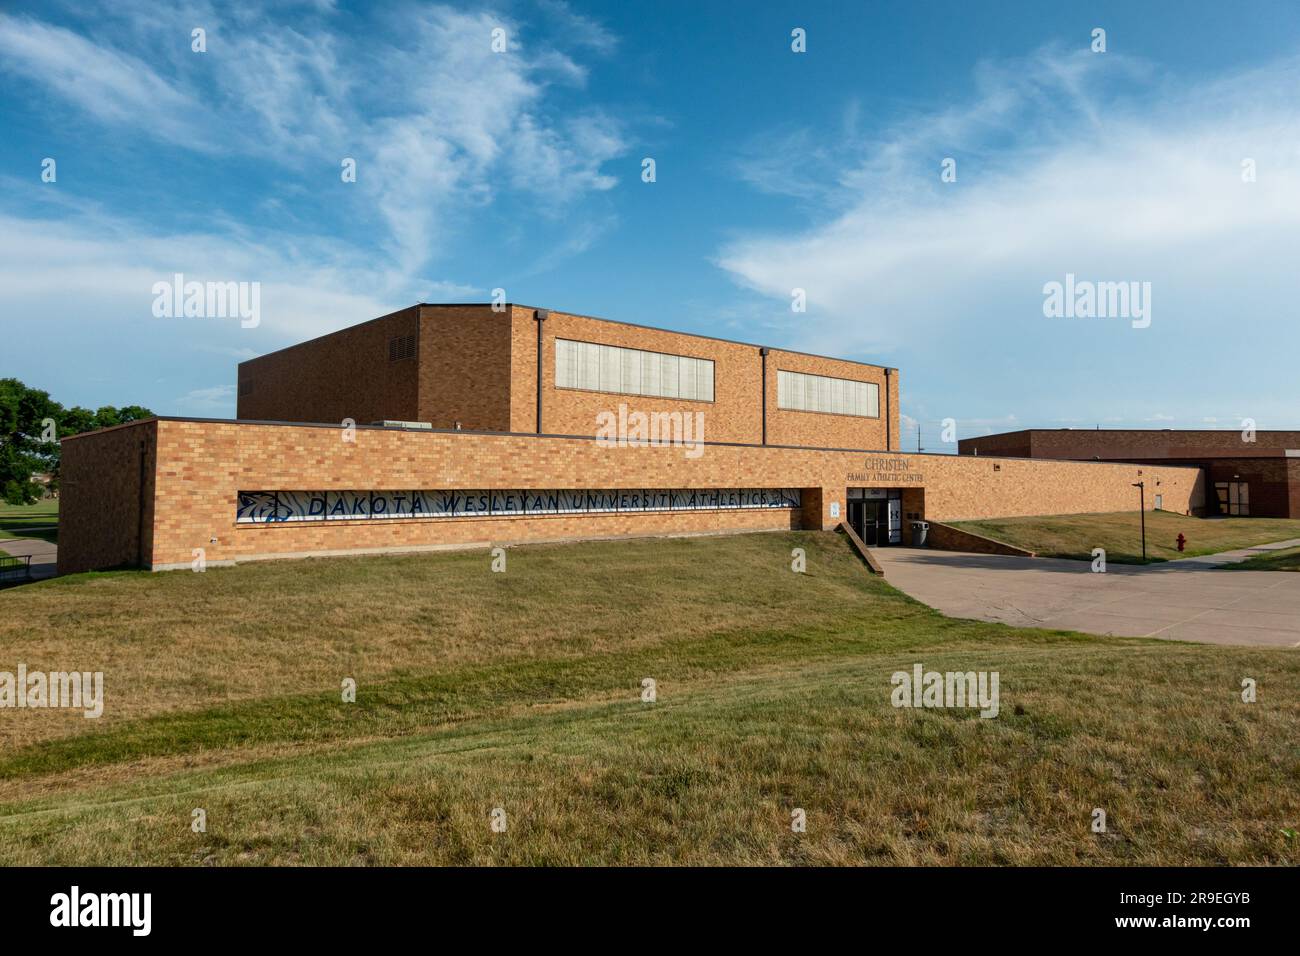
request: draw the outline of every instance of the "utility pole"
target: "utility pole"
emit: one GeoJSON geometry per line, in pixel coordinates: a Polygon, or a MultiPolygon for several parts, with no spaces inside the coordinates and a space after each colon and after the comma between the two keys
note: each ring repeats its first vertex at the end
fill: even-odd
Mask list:
{"type": "Polygon", "coordinates": [[[1142,558],[1144,564],[1147,559],[1147,555],[1145,537],[1145,514],[1144,491],[1144,482],[1137,482],[1132,486],[1139,488],[1140,498],[1140,514],[1141,526],[1142,548],[1142,558]]]}

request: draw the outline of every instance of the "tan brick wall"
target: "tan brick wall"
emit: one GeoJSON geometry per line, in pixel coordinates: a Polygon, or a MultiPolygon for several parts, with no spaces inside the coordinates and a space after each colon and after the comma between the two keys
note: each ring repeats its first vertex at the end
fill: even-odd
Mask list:
{"type": "MultiPolygon", "coordinates": [[[[760,385],[761,373],[757,348],[665,331],[653,330],[553,311],[543,324],[543,433],[570,435],[594,435],[601,412],[617,412],[620,403],[640,412],[704,412],[705,440],[758,442],[761,430],[760,385]],[[555,387],[555,339],[560,338],[713,360],[715,401],[707,402],[614,394],[555,387]]],[[[521,407],[520,418],[530,432],[535,428],[536,328],[532,309],[519,309],[515,326],[516,345],[521,361],[529,364],[525,379],[515,391],[514,402],[521,407]]]]}
{"type": "Polygon", "coordinates": [[[767,395],[768,417],[767,444],[844,448],[886,449],[898,447],[899,414],[897,372],[893,373],[888,392],[884,368],[772,349],[768,355],[767,395]],[[781,370],[875,383],[879,388],[879,417],[870,419],[856,416],[779,409],[777,372],[781,370]],[[891,427],[886,429],[886,415],[892,419],[891,427]]]}
{"type": "Polygon", "coordinates": [[[134,566],[152,553],[156,456],[157,420],[149,420],[102,430],[87,436],[70,436],[61,442],[61,492],[57,560],[59,573],[66,574],[125,565],[134,566]]]}
{"type": "Polygon", "coordinates": [[[413,307],[241,363],[238,370],[240,393],[249,382],[253,390],[237,397],[237,418],[252,420],[334,423],[350,417],[360,424],[387,419],[419,421],[417,370],[420,362],[415,358],[389,363],[388,344],[390,337],[419,333],[419,308],[413,307]]]}
{"type": "MultiPolygon", "coordinates": [[[[764,377],[760,347],[552,311],[542,327],[543,433],[565,435],[594,435],[600,413],[618,411],[620,404],[644,413],[703,413],[705,440],[759,444],[763,441],[762,395],[767,395],[767,443],[813,447],[900,448],[898,373],[887,384],[885,368],[772,348],[764,377]],[[555,388],[555,338],[563,338],[701,358],[713,361],[715,392],[712,403],[555,388]],[[780,369],[876,383],[880,388],[880,416],[874,418],[781,410],[776,376],[780,369]]],[[[350,417],[360,424],[387,419],[429,422],[436,427],[529,433],[537,431],[537,324],[533,308],[509,305],[507,313],[495,313],[489,305],[425,306],[415,307],[242,363],[238,378],[252,390],[238,397],[238,418],[246,420],[334,423],[350,417]],[[387,352],[389,338],[418,331],[418,359],[389,363],[387,352]]]]}
{"type": "Polygon", "coordinates": [[[1032,429],[960,441],[959,450],[964,455],[979,453],[1050,459],[1146,462],[1205,466],[1208,472],[1207,498],[1212,498],[1212,484],[1216,481],[1245,481],[1248,485],[1252,516],[1292,517],[1300,516],[1300,481],[1296,481],[1300,459],[1286,456],[1287,450],[1300,450],[1300,431],[1256,431],[1254,442],[1244,442],[1240,430],[1032,429]]]}
{"type": "Polygon", "coordinates": [[[927,546],[939,549],[975,553],[1018,556],[1033,556],[1033,552],[1020,548],[935,521],[929,521],[926,540],[927,546]]]}
{"type": "MultiPolygon", "coordinates": [[[[203,547],[212,563],[268,555],[560,539],[577,537],[834,526],[844,518],[847,487],[904,487],[906,511],[919,506],[935,520],[1132,509],[1137,505],[1133,480],[1148,481],[1148,508],[1157,482],[1169,511],[1191,508],[1202,492],[1199,469],[1102,464],[710,445],[698,459],[687,459],[680,448],[604,447],[593,440],[360,429],[350,444],[333,428],[165,420],[157,423],[157,478],[150,560],[154,566],[188,566],[194,547],[203,547]],[[797,511],[735,511],[527,517],[291,522],[264,526],[235,524],[238,491],[291,490],[704,488],[713,487],[803,488],[805,505],[797,511]]],[[[138,472],[113,429],[69,441],[78,482],[64,491],[64,508],[74,516],[63,543],[82,570],[104,555],[118,564],[133,540],[129,512],[112,503],[138,472]],[[106,514],[93,517],[102,500],[111,501],[106,514]],[[96,491],[98,481],[110,489],[107,499],[96,491]],[[106,545],[82,539],[104,537],[106,545]]]]}
{"type": "Polygon", "coordinates": [[[924,506],[926,515],[940,521],[981,518],[1137,510],[1140,491],[1131,484],[1141,481],[1146,483],[1146,507],[1152,509],[1156,492],[1162,494],[1165,510],[1183,513],[1201,506],[1205,492],[1202,474],[1198,468],[1043,460],[934,455],[905,457],[926,462],[920,467],[925,489],[924,506]]]}
{"type": "MultiPolygon", "coordinates": [[[[567,435],[594,435],[601,412],[616,412],[621,402],[631,411],[703,413],[706,441],[762,443],[762,389],[767,388],[767,443],[822,447],[886,449],[886,430],[891,432],[892,447],[897,447],[899,414],[897,372],[886,399],[885,368],[773,349],[769,352],[765,387],[760,347],[553,311],[543,324],[543,433],[567,435]],[[559,338],[707,359],[714,362],[714,400],[709,402],[622,395],[555,387],[555,344],[559,338]],[[881,387],[879,419],[778,409],[777,373],[780,369],[876,383],[881,387]],[[886,412],[893,425],[886,429],[886,412]]],[[[512,430],[532,432],[536,430],[536,376],[537,332],[534,309],[515,306],[512,312],[512,430]]]]}
{"type": "MultiPolygon", "coordinates": [[[[533,319],[535,309],[512,306],[510,313],[511,337],[510,364],[511,377],[510,412],[511,431],[521,433],[537,432],[536,404],[537,364],[537,322],[533,319]]],[[[543,430],[554,433],[563,433],[562,428],[554,427],[549,415],[543,425],[543,430]]],[[[544,410],[549,410],[550,403],[543,400],[544,410]]]]}

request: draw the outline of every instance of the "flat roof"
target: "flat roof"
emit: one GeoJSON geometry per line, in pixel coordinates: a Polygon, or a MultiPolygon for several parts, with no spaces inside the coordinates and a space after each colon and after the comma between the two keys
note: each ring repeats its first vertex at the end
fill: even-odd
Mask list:
{"type": "MultiPolygon", "coordinates": [[[[773,346],[767,346],[749,342],[696,333],[639,324],[625,321],[508,301],[504,308],[518,308],[538,310],[629,327],[697,338],[758,349],[765,348],[773,351],[881,369],[887,372],[898,372],[897,367],[773,346]]],[[[240,362],[239,366],[352,329],[395,316],[411,309],[436,308],[490,308],[496,303],[486,302],[430,303],[422,302],[398,309],[392,312],[282,347],[240,362]]]]}

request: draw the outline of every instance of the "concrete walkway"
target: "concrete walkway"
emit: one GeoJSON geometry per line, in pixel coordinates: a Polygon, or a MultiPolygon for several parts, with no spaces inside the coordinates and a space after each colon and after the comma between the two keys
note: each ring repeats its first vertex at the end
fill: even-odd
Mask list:
{"type": "MultiPolygon", "coordinates": [[[[31,580],[40,580],[56,576],[57,572],[57,545],[40,539],[0,539],[0,551],[16,556],[32,555],[31,566],[31,580]]],[[[0,585],[9,585],[13,579],[7,575],[0,579],[0,585]]]]}
{"type": "Polygon", "coordinates": [[[1177,559],[1169,563],[1181,566],[1196,566],[1211,568],[1242,562],[1256,556],[1276,551],[1300,547],[1300,538],[1202,556],[1177,559]]]}
{"type": "Polygon", "coordinates": [[[1253,571],[1217,571],[1213,568],[1256,554],[1300,543],[1284,542],[1259,548],[1145,566],[1109,564],[1106,573],[1092,573],[1090,562],[1044,558],[1023,558],[893,547],[872,550],[886,571],[885,581],[949,616],[1001,622],[1012,626],[1059,628],[1104,635],[1143,636],[1222,644],[1300,647],[1300,573],[1253,571]]]}

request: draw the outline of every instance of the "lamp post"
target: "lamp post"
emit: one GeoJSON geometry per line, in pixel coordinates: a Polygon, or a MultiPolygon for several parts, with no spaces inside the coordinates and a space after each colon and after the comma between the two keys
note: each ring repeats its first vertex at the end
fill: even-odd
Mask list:
{"type": "Polygon", "coordinates": [[[1139,481],[1131,486],[1139,488],[1140,498],[1140,514],[1141,526],[1142,548],[1142,559],[1144,564],[1147,559],[1145,536],[1145,512],[1144,489],[1144,482],[1139,481]]]}

